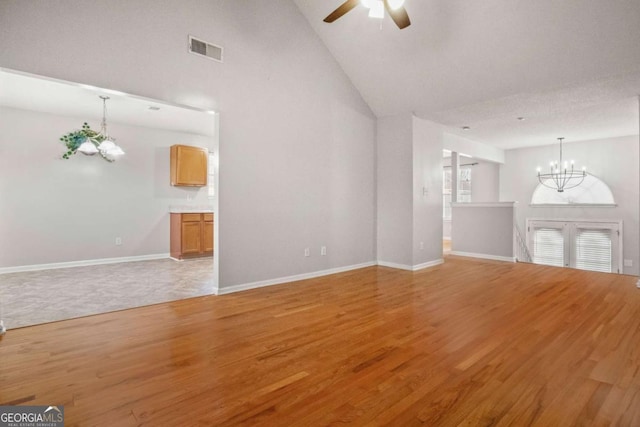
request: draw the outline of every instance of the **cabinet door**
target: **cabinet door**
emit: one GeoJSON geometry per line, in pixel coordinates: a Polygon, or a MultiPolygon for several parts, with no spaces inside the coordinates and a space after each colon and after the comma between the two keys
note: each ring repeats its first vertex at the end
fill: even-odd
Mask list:
{"type": "Polygon", "coordinates": [[[182,222],[181,232],[182,246],[182,254],[197,254],[201,252],[201,222],[182,222]]]}
{"type": "Polygon", "coordinates": [[[175,186],[207,186],[207,174],[208,152],[206,148],[181,145],[175,145],[171,147],[171,184],[175,186]]]}
{"type": "Polygon", "coordinates": [[[203,221],[203,252],[213,252],[214,247],[213,246],[213,231],[214,227],[213,220],[209,221],[203,221]]]}

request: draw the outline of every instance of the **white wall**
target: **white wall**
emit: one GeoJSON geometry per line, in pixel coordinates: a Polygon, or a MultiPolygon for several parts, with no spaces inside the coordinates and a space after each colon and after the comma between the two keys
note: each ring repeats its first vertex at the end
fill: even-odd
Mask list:
{"type": "Polygon", "coordinates": [[[482,258],[510,260],[514,259],[513,246],[513,231],[514,209],[513,203],[494,203],[485,204],[472,202],[470,203],[453,203],[452,208],[452,253],[462,255],[477,256],[482,258]]]}
{"type": "MultiPolygon", "coordinates": [[[[460,161],[461,165],[473,163],[478,163],[472,166],[461,166],[461,169],[466,168],[471,169],[472,177],[471,193],[473,202],[497,202],[499,199],[500,187],[499,183],[500,177],[500,165],[494,162],[479,160],[480,159],[462,157],[460,161]]],[[[451,166],[451,158],[448,157],[442,160],[443,166],[451,166]]]]}
{"type": "Polygon", "coordinates": [[[0,50],[0,66],[103,87],[220,112],[219,227],[220,287],[230,286],[374,260],[374,174],[375,118],[351,83],[291,0],[253,1],[223,0],[219,1],[123,0],[57,0],[45,1],[25,0],[0,2],[0,36],[4,49],[0,50]],[[187,53],[187,36],[191,34],[224,47],[225,60],[222,64],[187,53]],[[319,256],[320,245],[328,246],[328,257],[319,256]],[[312,248],[312,257],[303,257],[304,247],[312,248]]]}
{"type": "Polygon", "coordinates": [[[451,240],[451,237],[452,224],[451,220],[443,220],[443,236],[442,234],[443,239],[451,240]]]}
{"type": "Polygon", "coordinates": [[[475,158],[503,164],[505,160],[505,154],[504,150],[482,143],[465,138],[445,131],[443,134],[443,148],[448,150],[466,154],[475,158]]]}
{"type": "MultiPolygon", "coordinates": [[[[463,166],[463,168],[470,168],[472,172],[471,198],[472,202],[496,202],[500,199],[499,195],[500,191],[499,185],[500,173],[500,165],[493,162],[480,160],[473,158],[463,158],[461,160],[461,164],[478,163],[472,166],[463,166]]],[[[450,220],[443,220],[443,232],[442,237],[445,239],[451,239],[452,225],[450,220]]],[[[443,158],[443,165],[450,166],[451,162],[451,157],[443,158]]]]}
{"type": "Polygon", "coordinates": [[[169,147],[177,143],[212,148],[213,139],[196,135],[120,124],[109,122],[110,134],[116,137],[128,154],[110,164],[97,155],[89,158],[79,153],[68,160],[60,158],[66,150],[59,138],[68,132],[80,128],[85,119],[0,107],[0,237],[0,268],[49,263],[158,254],[167,254],[169,250],[169,205],[187,204],[187,198],[191,198],[190,204],[209,205],[206,188],[179,188],[170,186],[169,169],[169,147]],[[115,246],[115,237],[121,237],[123,245],[115,246]]]}
{"type": "Polygon", "coordinates": [[[443,233],[442,222],[442,184],[442,145],[443,133],[441,125],[413,116],[413,243],[413,265],[418,265],[442,259],[442,237],[443,233]],[[424,248],[419,247],[422,241],[424,248]]]}
{"type": "MultiPolygon", "coordinates": [[[[500,165],[496,163],[485,161],[477,161],[478,164],[472,167],[472,183],[471,188],[472,198],[472,202],[496,202],[500,199],[499,195],[500,189],[500,165]]],[[[463,163],[468,163],[465,158],[463,163]]],[[[474,158],[471,162],[477,162],[474,158]]]]}
{"type": "Polygon", "coordinates": [[[442,256],[442,129],[440,125],[408,115],[380,118],[378,122],[377,139],[377,257],[380,262],[410,268],[423,264],[440,260],[442,256]],[[424,245],[424,249],[420,249],[421,241],[424,245]]]}
{"type": "Polygon", "coordinates": [[[413,266],[413,120],[412,115],[406,115],[382,118],[378,119],[377,134],[377,257],[380,261],[408,266],[413,266]]]}
{"type": "Polygon", "coordinates": [[[557,159],[559,152],[558,144],[540,147],[507,150],[505,164],[500,167],[500,199],[506,201],[518,201],[516,212],[517,222],[524,233],[526,218],[597,219],[623,220],[623,258],[633,260],[633,267],[624,267],[624,274],[638,275],[639,244],[637,236],[639,232],[638,222],[639,188],[638,136],[631,136],[608,139],[568,143],[563,146],[565,158],[575,160],[577,166],[587,166],[588,172],[596,176],[609,185],[618,206],[614,208],[578,207],[529,207],[532,194],[538,183],[536,172],[536,166],[545,167],[552,160],[557,159]]]}

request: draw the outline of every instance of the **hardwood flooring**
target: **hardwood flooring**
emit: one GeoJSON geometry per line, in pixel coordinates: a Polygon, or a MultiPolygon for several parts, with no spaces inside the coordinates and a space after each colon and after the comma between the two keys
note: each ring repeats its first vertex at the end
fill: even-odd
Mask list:
{"type": "Polygon", "coordinates": [[[0,342],[0,405],[22,404],[65,405],[66,425],[131,426],[251,425],[274,426],[376,425],[481,426],[640,425],[640,291],[635,286],[635,277],[531,265],[481,261],[450,256],[443,265],[414,273],[377,267],[223,296],[207,296],[9,331],[0,342]]]}
{"type": "Polygon", "coordinates": [[[451,239],[443,239],[443,254],[448,254],[451,252],[452,246],[451,239]]]}

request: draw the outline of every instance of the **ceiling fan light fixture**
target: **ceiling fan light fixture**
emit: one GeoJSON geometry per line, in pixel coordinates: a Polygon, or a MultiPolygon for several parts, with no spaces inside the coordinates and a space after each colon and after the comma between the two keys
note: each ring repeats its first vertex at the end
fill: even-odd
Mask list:
{"type": "Polygon", "coordinates": [[[383,19],[384,17],[384,2],[381,0],[376,0],[372,2],[371,1],[371,6],[369,12],[369,17],[372,18],[383,19]]]}
{"type": "Polygon", "coordinates": [[[389,16],[399,29],[404,29],[411,25],[411,21],[403,5],[405,0],[346,0],[325,18],[322,20],[327,23],[332,23],[359,5],[369,9],[368,16],[371,18],[384,19],[386,11],[389,16]]]}
{"type": "Polygon", "coordinates": [[[387,2],[389,6],[392,10],[396,10],[403,6],[405,1],[406,0],[387,0],[387,2]]]}

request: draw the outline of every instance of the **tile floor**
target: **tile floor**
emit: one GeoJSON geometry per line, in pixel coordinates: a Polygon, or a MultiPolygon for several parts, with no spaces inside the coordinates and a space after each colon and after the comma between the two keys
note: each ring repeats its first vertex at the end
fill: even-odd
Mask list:
{"type": "Polygon", "coordinates": [[[168,259],[28,272],[6,274],[0,275],[0,314],[5,326],[9,329],[113,311],[170,301],[211,294],[213,293],[213,258],[200,258],[178,262],[168,259]]]}

